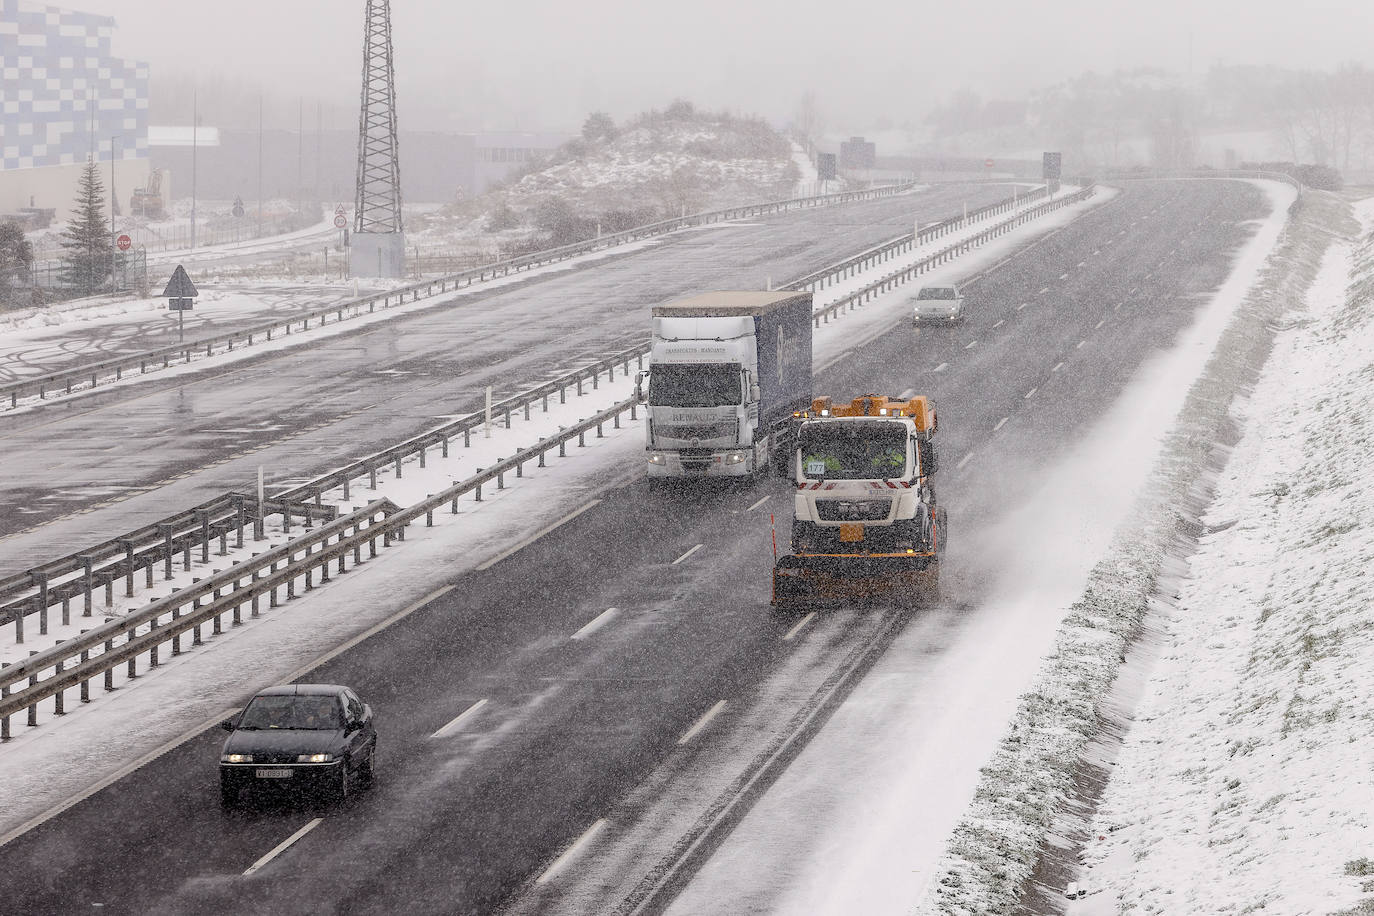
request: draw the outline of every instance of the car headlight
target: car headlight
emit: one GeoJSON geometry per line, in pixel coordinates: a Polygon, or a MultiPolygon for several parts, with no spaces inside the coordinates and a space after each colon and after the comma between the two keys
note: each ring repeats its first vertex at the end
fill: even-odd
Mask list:
{"type": "Polygon", "coordinates": [[[304,754],[300,755],[295,759],[299,763],[326,763],[331,762],[335,759],[335,755],[331,753],[319,753],[315,754],[304,754]]]}
{"type": "Polygon", "coordinates": [[[666,465],[666,460],[667,456],[663,453],[651,453],[648,457],[648,463],[656,465],[666,465]]]}
{"type": "Polygon", "coordinates": [[[231,763],[235,764],[244,763],[253,763],[254,759],[252,755],[246,754],[223,754],[221,757],[221,763],[231,763]]]}
{"type": "Polygon", "coordinates": [[[727,464],[736,464],[743,463],[747,457],[747,453],[742,451],[733,451],[728,453],[727,454],[725,460],[727,464]]]}

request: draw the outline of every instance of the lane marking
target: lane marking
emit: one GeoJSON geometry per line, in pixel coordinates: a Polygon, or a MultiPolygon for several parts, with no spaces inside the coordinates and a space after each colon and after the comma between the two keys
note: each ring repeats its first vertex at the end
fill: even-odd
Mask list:
{"type": "Polygon", "coordinates": [[[696,552],[704,545],[698,544],[673,561],[671,565],[675,565],[679,564],[696,552]]]}
{"type": "MultiPolygon", "coordinates": [[[[937,373],[942,371],[947,368],[948,364],[943,362],[932,371],[937,373]]],[[[909,392],[903,395],[903,399],[908,399],[913,392],[909,392]]]]}
{"type": "Polygon", "coordinates": [[[791,628],[783,638],[784,641],[789,641],[793,639],[801,629],[803,629],[816,615],[816,611],[811,611],[804,618],[791,628]]]}
{"type": "Polygon", "coordinates": [[[544,884],[548,882],[583,850],[605,826],[606,822],[603,817],[596,821],[536,879],[536,884],[544,884]]]}
{"type": "Polygon", "coordinates": [[[598,498],[593,500],[556,522],[546,527],[515,546],[476,567],[476,571],[484,571],[526,547],[599,504],[602,501],[598,498]]]}
{"type": "Polygon", "coordinates": [[[956,466],[956,470],[961,469],[966,463],[972,459],[974,453],[969,453],[962,459],[958,462],[956,466]]]}
{"type": "Polygon", "coordinates": [[[1138,287],[1133,287],[1128,291],[1128,295],[1133,295],[1138,289],[1138,287]]]}
{"type": "Polygon", "coordinates": [[[1054,366],[1051,371],[1056,373],[1065,363],[1061,361],[1054,366]]]}
{"type": "Polygon", "coordinates": [[[1101,319],[1095,326],[1095,329],[1100,329],[1103,325],[1105,323],[1105,319],[1101,319]]]}
{"type": "Polygon", "coordinates": [[[289,675],[282,683],[294,683],[312,671],[379,632],[411,614],[422,607],[456,588],[456,584],[450,584],[437,589],[398,612],[332,650],[328,652],[289,675]]]}
{"type": "Polygon", "coordinates": [[[1031,303],[1027,302],[1023,302],[1017,306],[1017,311],[1021,311],[1031,303]]]}
{"type": "Polygon", "coordinates": [[[1038,387],[1034,387],[1028,391],[1024,396],[1023,394],[1023,399],[1028,399],[1034,395],[1038,391],[1038,387]]]}
{"type": "Polygon", "coordinates": [[[963,349],[970,349],[976,346],[977,341],[970,341],[963,349]]]}
{"type": "Polygon", "coordinates": [[[1005,323],[1005,319],[1000,319],[992,326],[994,330],[999,327],[1005,323]]]}
{"type": "Polygon", "coordinates": [[[1049,287],[1044,287],[1038,291],[1037,295],[1042,295],[1045,293],[1049,291],[1049,287]]]}
{"type": "Polygon", "coordinates": [[[443,737],[457,730],[460,726],[473,717],[488,703],[488,699],[484,698],[475,703],[448,723],[432,734],[430,738],[438,738],[443,737]]]}
{"type": "Polygon", "coordinates": [[[1115,239],[1110,238],[1105,241],[1105,245],[1110,245],[1114,243],[1115,239]]]}
{"type": "Polygon", "coordinates": [[[1081,268],[1084,267],[1086,262],[1082,261],[1078,262],[1077,267],[1081,268]]]}
{"type": "Polygon", "coordinates": [[[1001,429],[1008,421],[1010,417],[1003,417],[995,424],[993,432],[995,432],[1001,429]]]}
{"type": "Polygon", "coordinates": [[[720,700],[704,713],[692,727],[687,730],[677,742],[678,746],[686,745],[711,722],[721,711],[725,705],[725,700],[720,700]]]}
{"type": "Polygon", "coordinates": [[[1059,278],[1060,280],[1064,280],[1068,278],[1068,274],[1066,271],[1065,273],[1060,275],[1059,278]]]}
{"type": "Polygon", "coordinates": [[[752,511],[756,509],[761,506],[770,499],[770,496],[766,495],[760,499],[752,505],[745,511],[752,511]]]}
{"type": "Polygon", "coordinates": [[[1114,306],[1114,311],[1118,311],[1120,310],[1123,303],[1119,302],[1114,306]]]}
{"type": "Polygon", "coordinates": [[[241,708],[234,707],[217,714],[191,729],[91,785],[70,798],[57,804],[6,834],[0,837],[1,847],[136,771],[171,750],[193,739],[237,714],[241,708]]]}
{"type": "Polygon", "coordinates": [[[1092,253],[1095,256],[1100,254],[1100,249],[1094,249],[1092,253]]]}
{"type": "Polygon", "coordinates": [[[259,859],[243,872],[243,876],[251,876],[292,845],[320,824],[324,819],[317,817],[306,824],[265,855],[259,859]]]}
{"type": "Polygon", "coordinates": [[[612,607],[604,611],[591,621],[585,625],[574,634],[571,639],[578,640],[582,639],[589,635],[611,620],[618,612],[618,608],[612,607]]]}
{"type": "Polygon", "coordinates": [[[1082,348],[1085,344],[1087,340],[1080,340],[1080,342],[1076,345],[1076,349],[1082,348]]]}

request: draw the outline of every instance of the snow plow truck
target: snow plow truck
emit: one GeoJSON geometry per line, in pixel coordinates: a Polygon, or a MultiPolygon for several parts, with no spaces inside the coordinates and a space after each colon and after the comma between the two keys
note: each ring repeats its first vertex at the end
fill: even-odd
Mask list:
{"type": "Polygon", "coordinates": [[[815,398],[809,408],[799,412],[792,467],[796,485],[790,552],[776,560],[773,577],[773,606],[794,607],[810,602],[875,598],[911,602],[938,595],[939,564],[946,542],[946,511],[937,504],[932,478],[938,464],[933,437],[939,424],[933,403],[924,395],[901,400],[868,393],[847,403],[835,404],[830,397],[815,398]]]}

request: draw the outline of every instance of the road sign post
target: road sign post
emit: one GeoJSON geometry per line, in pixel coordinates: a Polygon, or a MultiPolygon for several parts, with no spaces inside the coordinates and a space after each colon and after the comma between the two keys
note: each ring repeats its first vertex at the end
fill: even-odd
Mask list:
{"type": "Polygon", "coordinates": [[[178,265],[172,275],[162,295],[169,299],[169,309],[177,312],[179,317],[179,342],[184,342],[184,313],[194,307],[193,298],[198,296],[198,292],[182,265],[178,265]]]}

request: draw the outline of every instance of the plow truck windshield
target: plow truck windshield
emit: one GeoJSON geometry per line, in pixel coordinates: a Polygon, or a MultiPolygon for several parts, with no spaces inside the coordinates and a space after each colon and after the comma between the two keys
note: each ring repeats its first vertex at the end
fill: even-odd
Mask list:
{"type": "Polygon", "coordinates": [[[844,421],[845,422],[807,424],[800,433],[801,470],[805,478],[815,480],[866,479],[890,479],[904,477],[907,463],[906,430],[901,424],[882,422],[871,423],[844,421]]]}
{"type": "Polygon", "coordinates": [[[666,407],[715,407],[741,404],[743,395],[741,367],[736,364],[662,364],[654,367],[650,375],[649,403],[666,407]]]}

